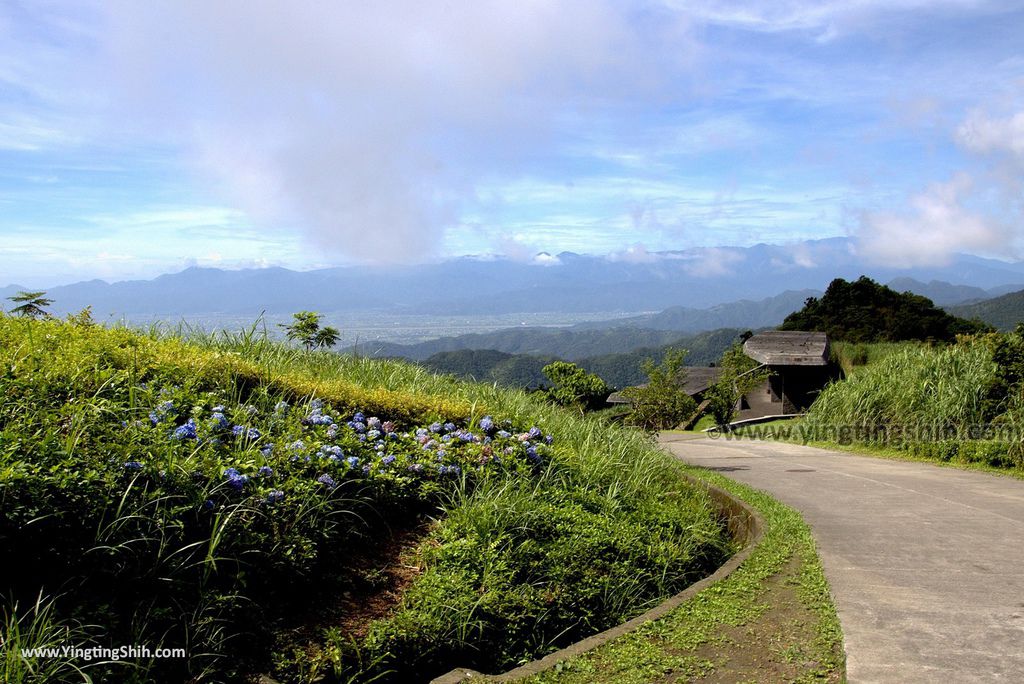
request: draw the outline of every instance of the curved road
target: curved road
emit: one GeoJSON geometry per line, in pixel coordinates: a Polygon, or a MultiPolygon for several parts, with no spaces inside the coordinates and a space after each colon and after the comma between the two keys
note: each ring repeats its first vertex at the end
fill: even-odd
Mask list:
{"type": "Polygon", "coordinates": [[[679,458],[764,490],[800,511],[812,528],[844,633],[849,682],[1024,682],[1024,480],[919,463],[892,461],[777,442],[697,438],[670,433],[662,435],[662,444],[679,458]]]}

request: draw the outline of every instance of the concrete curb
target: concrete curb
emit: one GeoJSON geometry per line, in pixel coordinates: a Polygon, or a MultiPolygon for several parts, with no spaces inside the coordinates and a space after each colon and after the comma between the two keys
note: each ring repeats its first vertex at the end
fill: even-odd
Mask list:
{"type": "Polygon", "coordinates": [[[508,682],[534,675],[554,667],[558,663],[586,652],[635,630],[647,623],[663,617],[688,600],[711,585],[725,578],[741,565],[757,546],[764,534],[764,521],[755,510],[726,491],[697,478],[684,476],[687,481],[706,490],[724,519],[730,536],[744,547],[711,575],[697,582],[648,611],[622,624],[577,642],[537,660],[500,674],[488,675],[466,668],[457,668],[432,680],[429,684],[459,684],[469,680],[477,682],[508,682]]]}

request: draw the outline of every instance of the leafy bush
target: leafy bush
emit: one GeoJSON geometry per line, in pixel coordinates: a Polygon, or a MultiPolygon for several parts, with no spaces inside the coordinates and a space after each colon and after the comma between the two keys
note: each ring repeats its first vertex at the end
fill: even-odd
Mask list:
{"type": "Polygon", "coordinates": [[[737,343],[724,353],[719,363],[721,373],[717,381],[705,393],[705,398],[709,401],[708,410],[714,418],[717,425],[726,425],[733,420],[740,397],[748,393],[766,380],[769,374],[768,370],[756,370],[759,364],[743,352],[742,344],[737,343]]]}
{"type": "Polygon", "coordinates": [[[544,366],[543,373],[554,386],[546,391],[546,396],[555,403],[561,406],[577,408],[582,411],[595,410],[605,406],[607,398],[611,392],[611,388],[596,374],[590,373],[573,363],[561,361],[557,361],[544,366]]]}
{"type": "Polygon", "coordinates": [[[632,411],[626,419],[628,423],[651,431],[674,428],[694,413],[697,407],[695,402],[685,390],[686,370],[684,363],[686,350],[669,350],[660,366],[649,359],[644,362],[644,371],[648,378],[647,385],[631,387],[622,391],[632,402],[632,411]]]}

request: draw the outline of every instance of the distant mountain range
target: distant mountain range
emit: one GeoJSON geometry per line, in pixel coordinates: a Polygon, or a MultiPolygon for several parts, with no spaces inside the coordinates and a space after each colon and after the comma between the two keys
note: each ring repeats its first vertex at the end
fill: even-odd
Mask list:
{"type": "MultiPolygon", "coordinates": [[[[49,288],[56,314],[76,311],[91,305],[97,318],[167,318],[256,316],[262,311],[277,315],[307,309],[325,312],[388,312],[394,314],[468,315],[540,312],[647,312],[681,308],[637,325],[665,325],[691,329],[739,322],[737,318],[722,322],[714,312],[691,312],[747,299],[747,312],[756,317],[746,327],[777,316],[778,310],[762,311],[757,304],[769,296],[797,297],[807,290],[821,291],[835,276],[852,279],[864,274],[884,283],[905,278],[924,285],[938,304],[983,297],[995,287],[1000,294],[1024,286],[1024,264],[960,255],[943,267],[898,269],[871,266],[858,257],[852,242],[842,237],[783,246],[761,244],[744,248],[723,247],[648,254],[641,259],[621,259],[564,253],[527,262],[464,257],[437,263],[398,267],[354,266],[299,272],[276,268],[230,271],[208,268],[191,268],[151,280],[110,283],[96,280],[49,288]],[[687,323],[667,322],[663,319],[687,319],[687,323]]],[[[7,297],[23,287],[12,285],[0,289],[0,297],[7,297]]]]}

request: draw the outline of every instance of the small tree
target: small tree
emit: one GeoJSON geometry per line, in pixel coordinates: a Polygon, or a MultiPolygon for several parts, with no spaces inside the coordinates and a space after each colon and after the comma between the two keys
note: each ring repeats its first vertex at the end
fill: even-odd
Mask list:
{"type": "Polygon", "coordinates": [[[603,404],[612,390],[599,375],[588,372],[573,362],[557,361],[545,366],[542,371],[545,376],[554,386],[545,391],[549,399],[558,405],[576,407],[582,412],[599,409],[603,404]]]}
{"type": "Polygon", "coordinates": [[[709,402],[709,410],[718,425],[725,425],[731,422],[736,412],[736,407],[741,397],[754,389],[768,378],[769,372],[765,369],[758,369],[758,363],[743,353],[742,343],[735,343],[731,348],[725,351],[719,364],[721,372],[716,383],[707,390],[704,396],[709,402]]]}
{"type": "Polygon", "coordinates": [[[318,312],[303,311],[293,314],[293,323],[289,325],[279,324],[279,326],[285,329],[287,338],[291,341],[299,341],[309,350],[320,348],[329,348],[336,344],[340,336],[338,329],[329,326],[321,327],[320,322],[321,316],[318,312]]]}
{"type": "Polygon", "coordinates": [[[649,359],[645,360],[642,367],[648,378],[647,385],[628,388],[622,392],[628,398],[632,400],[632,412],[626,419],[628,423],[650,431],[655,431],[674,428],[687,418],[691,416],[696,409],[696,403],[685,390],[686,372],[684,364],[686,350],[668,349],[660,366],[649,359]]]}
{"type": "Polygon", "coordinates": [[[45,297],[46,291],[27,292],[29,291],[20,291],[14,296],[8,297],[9,300],[14,302],[19,305],[10,310],[11,312],[20,316],[32,318],[50,318],[51,316],[44,308],[53,304],[53,300],[45,297]]]}

